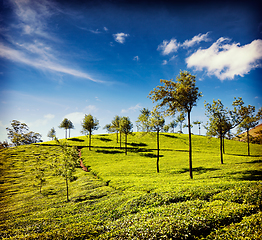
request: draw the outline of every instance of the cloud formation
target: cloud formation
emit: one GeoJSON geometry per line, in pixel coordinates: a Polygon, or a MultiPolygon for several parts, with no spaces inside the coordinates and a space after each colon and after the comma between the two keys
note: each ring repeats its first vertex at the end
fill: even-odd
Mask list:
{"type": "Polygon", "coordinates": [[[128,35],[130,34],[120,33],[116,33],[118,34],[113,34],[113,36],[116,42],[123,44],[125,41],[126,37],[130,36],[128,35]]]}
{"type": "Polygon", "coordinates": [[[233,79],[236,75],[242,76],[248,73],[255,68],[261,67],[261,63],[259,63],[259,60],[262,60],[262,40],[258,39],[253,41],[249,44],[243,45],[245,46],[240,46],[240,43],[230,43],[230,39],[221,37],[207,49],[200,49],[198,50],[186,59],[187,67],[191,68],[193,67],[197,70],[201,71],[206,68],[208,75],[214,75],[221,80],[229,79],[233,79]]]}
{"type": "Polygon", "coordinates": [[[177,51],[180,47],[187,48],[192,47],[197,44],[198,44],[203,41],[208,42],[206,41],[210,41],[210,38],[208,38],[209,32],[205,33],[207,34],[199,34],[195,36],[190,40],[185,40],[184,43],[180,43],[174,38],[169,41],[165,40],[158,46],[157,50],[161,51],[163,55],[169,55],[170,53],[177,52],[177,51]]]}
{"type": "Polygon", "coordinates": [[[142,108],[140,104],[136,104],[135,106],[132,106],[127,109],[123,109],[122,108],[121,113],[127,113],[131,111],[132,112],[136,112],[137,110],[142,108]]]}

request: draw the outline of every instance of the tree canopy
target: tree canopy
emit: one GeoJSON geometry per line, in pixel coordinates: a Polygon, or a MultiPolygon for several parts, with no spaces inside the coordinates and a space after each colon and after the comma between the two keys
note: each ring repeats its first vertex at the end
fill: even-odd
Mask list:
{"type": "Polygon", "coordinates": [[[180,74],[177,76],[176,81],[170,80],[161,80],[159,81],[165,85],[159,86],[149,93],[149,97],[151,98],[153,102],[157,102],[156,107],[162,109],[166,115],[171,116],[175,115],[177,111],[179,112],[186,113],[188,118],[188,123],[189,145],[189,167],[190,177],[193,178],[192,169],[192,158],[191,137],[191,133],[190,114],[193,107],[196,106],[197,100],[202,97],[202,93],[201,93],[196,85],[196,76],[192,75],[187,71],[180,71],[180,74]]]}
{"type": "Polygon", "coordinates": [[[99,121],[94,117],[90,114],[89,115],[85,115],[85,116],[82,123],[81,122],[82,128],[81,133],[87,135],[89,135],[89,150],[91,150],[91,136],[93,131],[98,129],[99,127],[99,121]]]}
{"type": "Polygon", "coordinates": [[[6,128],[8,137],[15,146],[23,145],[40,142],[42,141],[41,138],[42,136],[38,133],[32,132],[34,131],[29,131],[29,127],[24,123],[21,123],[21,122],[17,120],[13,120],[11,123],[11,128],[6,128]]]}

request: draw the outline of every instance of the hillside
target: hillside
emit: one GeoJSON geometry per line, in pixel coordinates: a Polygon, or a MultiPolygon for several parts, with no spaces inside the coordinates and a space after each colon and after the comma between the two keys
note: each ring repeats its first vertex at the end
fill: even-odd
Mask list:
{"type": "MultiPolygon", "coordinates": [[[[250,136],[255,137],[256,137],[260,134],[257,132],[262,130],[262,124],[260,124],[250,130],[249,132],[250,136]]],[[[239,141],[244,140],[245,140],[247,135],[247,132],[245,132],[243,133],[237,136],[239,137],[236,137],[241,140],[239,141]]]]}
{"type": "Polygon", "coordinates": [[[74,181],[69,183],[69,194],[70,202],[66,202],[65,181],[60,177],[54,175],[53,167],[54,161],[61,153],[60,147],[53,141],[1,150],[0,177],[1,205],[0,220],[0,238],[5,239],[202,239],[262,239],[262,145],[251,144],[251,156],[247,156],[246,143],[234,141],[225,140],[225,147],[224,164],[220,165],[219,146],[219,139],[193,135],[193,180],[189,178],[188,163],[188,143],[187,135],[181,134],[160,134],[160,173],[156,172],[156,138],[154,134],[150,134],[143,136],[140,132],[128,137],[128,154],[124,154],[124,142],[116,144],[116,134],[93,135],[92,140],[92,149],[88,150],[88,140],[85,136],[81,137],[68,139],[67,142],[70,146],[74,145],[80,147],[83,163],[87,168],[88,172],[82,170],[80,166],[76,169],[74,181]],[[45,182],[40,193],[39,186],[35,173],[41,166],[43,167],[45,182]]]}

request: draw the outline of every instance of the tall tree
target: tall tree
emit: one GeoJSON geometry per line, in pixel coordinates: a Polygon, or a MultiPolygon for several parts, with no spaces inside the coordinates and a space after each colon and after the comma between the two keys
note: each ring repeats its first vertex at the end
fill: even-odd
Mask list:
{"type": "Polygon", "coordinates": [[[121,132],[125,134],[125,155],[127,155],[127,135],[131,133],[132,133],[133,124],[131,122],[129,118],[130,117],[121,117],[120,124],[120,126],[121,132]]]}
{"type": "Polygon", "coordinates": [[[183,129],[182,131],[183,127],[183,123],[185,120],[185,114],[186,113],[182,112],[177,116],[176,122],[178,122],[176,123],[180,125],[180,133],[183,133],[183,129]]]}
{"type": "Polygon", "coordinates": [[[193,122],[194,125],[198,125],[199,129],[199,135],[201,135],[200,132],[201,128],[201,124],[204,122],[200,121],[197,120],[193,122]]]}
{"type": "Polygon", "coordinates": [[[55,127],[51,128],[52,129],[48,132],[47,136],[53,140],[54,140],[54,139],[56,136],[56,132],[54,128],[55,127]]]}
{"type": "Polygon", "coordinates": [[[176,120],[172,120],[169,125],[171,127],[169,128],[173,128],[172,129],[173,134],[175,132],[175,128],[176,128],[178,123],[177,122],[176,120]]]}
{"type": "Polygon", "coordinates": [[[70,123],[69,121],[71,121],[66,118],[65,117],[59,126],[59,128],[64,128],[65,130],[65,137],[67,140],[67,129],[69,129],[70,123]]]}
{"type": "Polygon", "coordinates": [[[70,137],[70,129],[74,129],[74,126],[71,120],[68,120],[69,124],[68,123],[69,135],[69,139],[70,137]]]}
{"type": "Polygon", "coordinates": [[[140,110],[140,115],[138,116],[138,120],[136,121],[137,125],[142,131],[143,132],[149,132],[149,123],[150,113],[149,109],[145,108],[144,108],[140,110]]]}
{"type": "Polygon", "coordinates": [[[256,115],[255,112],[255,106],[247,105],[249,106],[241,106],[239,113],[242,119],[242,120],[238,127],[238,132],[240,132],[243,130],[245,130],[247,134],[248,152],[248,156],[250,156],[250,137],[249,130],[257,125],[258,125],[259,121],[262,117],[262,109],[261,107],[256,115]]]}
{"type": "Polygon", "coordinates": [[[55,174],[64,178],[66,185],[66,198],[68,203],[69,201],[69,181],[71,181],[75,180],[74,173],[76,168],[79,164],[79,153],[76,146],[70,147],[63,142],[59,142],[56,138],[57,143],[61,146],[62,153],[59,157],[54,160],[53,166],[55,170],[55,174]]]}
{"type": "Polygon", "coordinates": [[[112,121],[111,124],[111,131],[112,131],[116,133],[117,140],[117,144],[118,142],[118,134],[120,131],[120,118],[121,120],[120,116],[116,115],[112,121]]]}
{"type": "Polygon", "coordinates": [[[163,128],[165,124],[165,121],[163,117],[160,113],[160,112],[155,109],[154,109],[151,114],[151,116],[149,120],[149,125],[151,129],[157,133],[157,166],[157,173],[159,173],[159,153],[160,149],[159,145],[159,133],[163,128]]]}
{"type": "Polygon", "coordinates": [[[21,123],[21,122],[17,120],[13,120],[11,123],[11,128],[6,128],[8,137],[12,142],[15,146],[22,145],[24,145],[34,143],[41,142],[41,135],[32,131],[29,131],[29,127],[24,123],[21,123]]]}
{"type": "Polygon", "coordinates": [[[161,80],[160,82],[164,84],[164,86],[159,86],[149,93],[149,97],[155,102],[159,102],[157,105],[158,108],[164,108],[166,115],[172,116],[175,115],[176,111],[187,113],[188,121],[189,148],[189,166],[190,178],[193,179],[192,166],[192,157],[191,134],[191,122],[190,118],[192,109],[196,104],[197,100],[203,95],[199,91],[198,87],[196,87],[196,83],[195,76],[186,71],[180,71],[180,74],[176,77],[176,82],[172,80],[161,80]]]}
{"type": "Polygon", "coordinates": [[[207,135],[214,136],[218,136],[220,140],[220,156],[221,164],[223,164],[223,160],[224,144],[223,145],[225,135],[232,129],[236,127],[241,121],[241,118],[239,114],[241,107],[244,104],[241,98],[236,99],[235,97],[235,101],[233,101],[232,106],[234,107],[232,111],[227,108],[226,109],[219,98],[216,102],[214,99],[212,104],[208,103],[205,103],[206,113],[206,114],[209,119],[206,126],[207,131],[207,135]]]}
{"type": "Polygon", "coordinates": [[[82,129],[81,133],[87,135],[85,136],[89,135],[89,150],[91,150],[91,136],[93,131],[98,129],[99,128],[98,124],[99,126],[99,121],[94,117],[90,114],[89,115],[85,115],[85,116],[81,125],[82,125],[82,129]]]}

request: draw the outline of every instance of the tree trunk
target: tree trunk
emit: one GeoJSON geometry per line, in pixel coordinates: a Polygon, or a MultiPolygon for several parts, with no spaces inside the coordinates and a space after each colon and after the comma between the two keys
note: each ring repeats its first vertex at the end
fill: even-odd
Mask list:
{"type": "Polygon", "coordinates": [[[159,173],[159,128],[157,131],[157,173],[159,173]]]}
{"type": "Polygon", "coordinates": [[[89,132],[89,150],[91,150],[91,132],[89,132]]]}
{"type": "Polygon", "coordinates": [[[225,154],[225,143],[224,145],[225,140],[224,142],[225,138],[223,134],[222,140],[223,138],[223,154],[225,154]]]}
{"type": "Polygon", "coordinates": [[[118,144],[118,131],[116,131],[116,136],[117,138],[116,139],[118,144]]]}
{"type": "Polygon", "coordinates": [[[248,149],[248,156],[250,156],[250,150],[249,137],[249,129],[247,129],[247,135],[248,149]]]}
{"type": "Polygon", "coordinates": [[[67,129],[65,127],[65,137],[67,140],[67,129]]]}
{"type": "Polygon", "coordinates": [[[201,135],[200,130],[201,128],[199,123],[199,135],[201,135]]]}
{"type": "Polygon", "coordinates": [[[66,184],[67,198],[67,202],[69,202],[69,195],[68,184],[68,180],[66,175],[66,184]]]}
{"type": "Polygon", "coordinates": [[[125,155],[127,155],[127,132],[125,135],[125,155]]]}
{"type": "Polygon", "coordinates": [[[121,130],[120,132],[120,150],[121,148],[121,130]]]}
{"type": "Polygon", "coordinates": [[[223,143],[222,136],[222,132],[220,129],[220,150],[221,164],[223,164],[223,143]]]}
{"type": "Polygon", "coordinates": [[[70,137],[70,127],[69,129],[69,139],[70,137]]]}
{"type": "Polygon", "coordinates": [[[192,166],[192,154],[191,139],[191,130],[190,117],[190,113],[188,110],[188,126],[189,142],[189,166],[190,178],[193,179],[192,166]]]}

